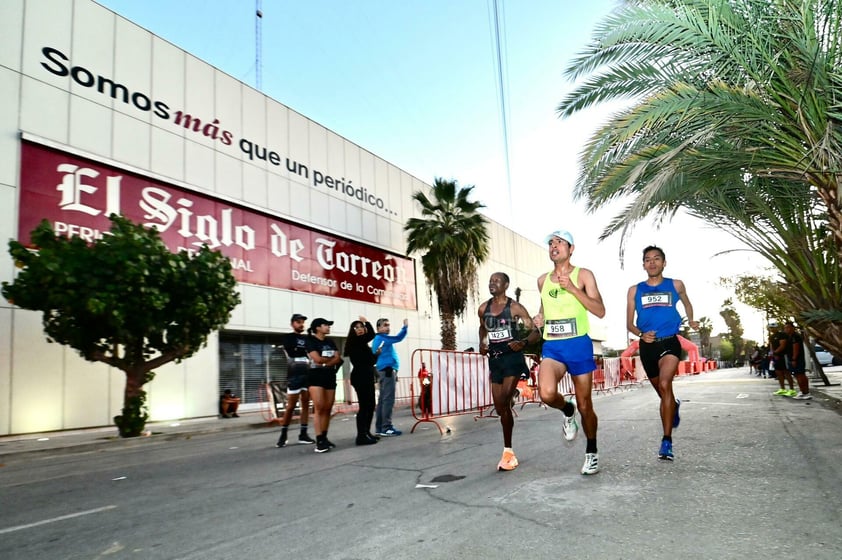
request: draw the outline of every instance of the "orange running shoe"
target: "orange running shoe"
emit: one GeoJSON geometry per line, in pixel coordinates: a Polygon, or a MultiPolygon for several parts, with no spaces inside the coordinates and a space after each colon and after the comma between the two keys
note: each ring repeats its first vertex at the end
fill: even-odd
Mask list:
{"type": "Polygon", "coordinates": [[[510,451],[504,451],[501,459],[498,464],[497,469],[501,471],[510,471],[516,469],[519,463],[514,453],[510,451]]]}
{"type": "Polygon", "coordinates": [[[527,400],[532,400],[533,396],[533,392],[532,388],[528,386],[527,381],[522,379],[518,382],[517,387],[521,396],[527,400]]]}

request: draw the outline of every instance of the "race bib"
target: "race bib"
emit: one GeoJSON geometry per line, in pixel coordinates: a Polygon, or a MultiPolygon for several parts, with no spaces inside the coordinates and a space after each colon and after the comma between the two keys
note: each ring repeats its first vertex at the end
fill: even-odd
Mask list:
{"type": "Polygon", "coordinates": [[[545,321],[544,330],[548,337],[553,338],[566,338],[578,336],[577,325],[576,318],[567,318],[569,319],[551,320],[545,321]]]}
{"type": "Polygon", "coordinates": [[[293,360],[293,362],[298,363],[307,363],[309,362],[309,358],[305,357],[295,357],[293,360]]]}
{"type": "Polygon", "coordinates": [[[489,342],[501,342],[513,339],[512,338],[511,330],[507,328],[498,330],[488,331],[488,336],[489,342]]]}
{"type": "Polygon", "coordinates": [[[335,354],[335,350],[331,349],[326,349],[322,350],[321,355],[323,357],[329,358],[334,356],[335,354]]]}
{"type": "Polygon", "coordinates": [[[640,296],[640,300],[642,308],[672,306],[673,304],[671,292],[650,292],[640,296]]]}

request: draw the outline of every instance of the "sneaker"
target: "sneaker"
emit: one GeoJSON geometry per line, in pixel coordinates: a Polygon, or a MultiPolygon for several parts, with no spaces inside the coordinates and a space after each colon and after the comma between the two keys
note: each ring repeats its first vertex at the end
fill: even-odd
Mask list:
{"type": "Polygon", "coordinates": [[[806,394],[801,392],[797,392],[799,393],[793,397],[796,400],[808,400],[812,399],[812,395],[808,393],[806,394]]]}
{"type": "Polygon", "coordinates": [[[672,446],[672,442],[666,440],[662,440],[658,456],[660,460],[674,461],[674,456],[672,446]]]}
{"type": "Polygon", "coordinates": [[[402,435],[402,431],[399,430],[391,426],[381,433],[378,433],[378,435],[383,436],[389,437],[394,436],[398,436],[402,435]]]}
{"type": "Polygon", "coordinates": [[[357,435],[355,442],[357,446],[364,445],[369,445],[378,443],[378,439],[370,437],[366,434],[362,435],[357,435]]]}
{"type": "Polygon", "coordinates": [[[298,443],[301,444],[312,444],[316,443],[314,439],[313,439],[306,433],[301,433],[298,438],[298,443]]]}
{"type": "Polygon", "coordinates": [[[287,439],[287,435],[286,432],[282,432],[282,433],[278,440],[275,447],[282,448],[286,446],[287,439]]]}
{"type": "Polygon", "coordinates": [[[591,475],[599,473],[598,453],[585,453],[585,460],[581,470],[581,474],[586,475],[591,475]]]}
{"type": "Polygon", "coordinates": [[[329,451],[330,449],[328,442],[326,441],[327,440],[317,441],[316,446],[314,451],[317,453],[324,453],[329,451]]]}
{"type": "Polygon", "coordinates": [[[791,388],[790,390],[786,391],[786,395],[784,396],[794,397],[799,393],[791,388]]]}
{"type": "Polygon", "coordinates": [[[773,395],[786,396],[788,395],[788,391],[785,389],[780,389],[774,392],[773,391],[773,395]]]}
{"type": "Polygon", "coordinates": [[[676,399],[675,412],[674,411],[673,425],[673,429],[678,428],[681,420],[679,412],[679,410],[681,403],[680,399],[676,399]]]}
{"type": "Polygon", "coordinates": [[[578,424],[575,418],[575,413],[569,417],[564,415],[564,419],[562,428],[564,439],[569,442],[571,442],[575,439],[578,432],[578,424]]]}
{"type": "Polygon", "coordinates": [[[504,451],[501,459],[497,466],[497,471],[511,471],[515,469],[519,464],[517,459],[514,453],[510,451],[504,451]]]}

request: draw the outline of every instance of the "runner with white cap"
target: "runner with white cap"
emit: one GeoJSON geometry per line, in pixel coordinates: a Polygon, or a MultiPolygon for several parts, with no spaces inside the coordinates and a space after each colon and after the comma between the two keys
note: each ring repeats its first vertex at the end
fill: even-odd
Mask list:
{"type": "Polygon", "coordinates": [[[539,393],[544,403],[563,412],[565,420],[562,429],[565,440],[569,442],[575,440],[578,430],[574,412],[578,406],[584,432],[587,439],[585,461],[580,473],[587,475],[596,474],[599,470],[597,443],[598,420],[592,405],[593,372],[596,368],[592,341],[589,335],[589,313],[601,318],[605,316],[605,308],[593,273],[588,269],[574,266],[570,261],[575,247],[572,233],[558,228],[546,236],[550,260],[554,263],[553,269],[538,278],[538,289],[541,294],[541,309],[534,319],[535,325],[543,328],[542,358],[539,371],[539,393]],[[569,372],[574,387],[576,406],[558,392],[559,382],[569,372]]]}

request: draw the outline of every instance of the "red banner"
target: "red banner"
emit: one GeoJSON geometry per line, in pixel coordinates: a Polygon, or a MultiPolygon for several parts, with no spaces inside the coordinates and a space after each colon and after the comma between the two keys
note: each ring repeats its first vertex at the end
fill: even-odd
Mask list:
{"type": "Polygon", "coordinates": [[[284,221],[273,216],[33,143],[23,141],[18,238],[28,244],[30,233],[42,219],[49,219],[57,233],[94,240],[110,229],[109,214],[116,213],[158,230],[170,250],[196,250],[205,244],[230,258],[237,281],[248,283],[411,309],[417,308],[413,260],[284,221]]]}

